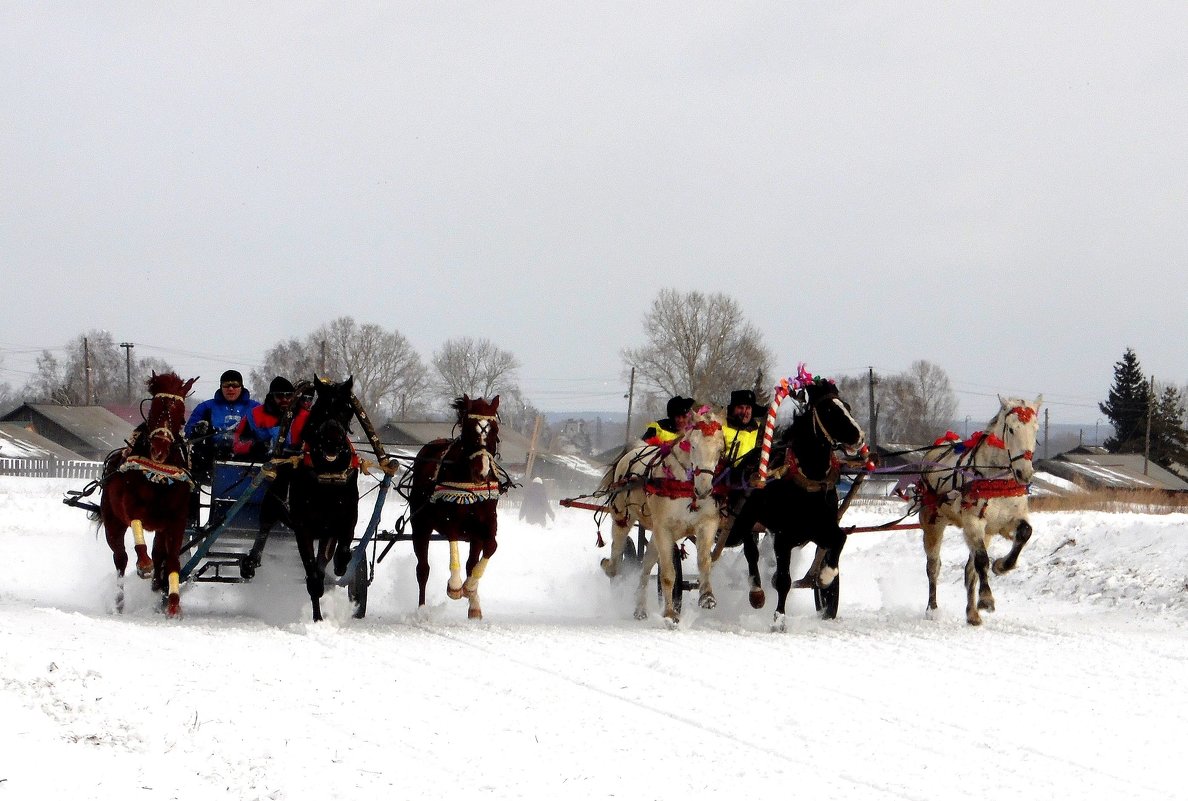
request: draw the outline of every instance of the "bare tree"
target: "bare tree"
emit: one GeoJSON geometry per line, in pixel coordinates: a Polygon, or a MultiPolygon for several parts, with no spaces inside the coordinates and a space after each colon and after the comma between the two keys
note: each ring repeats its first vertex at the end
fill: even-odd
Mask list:
{"type": "Polygon", "coordinates": [[[644,328],[648,341],[644,347],[623,350],[622,355],[627,365],[636,369],[637,378],[666,398],[678,394],[725,403],[732,389],[752,387],[757,374],[771,374],[772,355],[763,344],[760,332],[745,320],[740,305],[723,293],[680,292],[666,288],[661,291],[644,317],[644,328]]]}
{"type": "Polygon", "coordinates": [[[291,339],[277,344],[266,353],[264,367],[252,371],[253,383],[262,393],[275,375],[282,375],[294,381],[320,376],[333,380],[342,380],[353,375],[355,394],[370,415],[395,415],[402,418],[424,406],[429,385],[428,372],[421,358],[406,338],[397,331],[388,331],[375,324],[359,324],[347,315],[321,326],[302,341],[291,339]]]}
{"type": "Polygon", "coordinates": [[[454,398],[465,394],[475,397],[489,398],[495,395],[518,395],[519,391],[517,371],[520,365],[512,353],[502,350],[489,340],[463,337],[457,339],[447,340],[433,356],[432,362],[437,374],[437,387],[439,398],[447,403],[454,398]]]}
{"type": "Polygon", "coordinates": [[[946,372],[931,362],[917,359],[906,372],[880,380],[878,387],[878,401],[880,405],[880,440],[923,445],[932,442],[952,425],[957,406],[957,401],[946,372]]]}
{"type": "MultiPolygon", "coordinates": [[[[46,349],[37,360],[37,372],[24,389],[24,396],[32,402],[54,403],[61,405],[96,405],[124,401],[128,380],[126,356],[122,353],[109,332],[93,330],[76,338],[67,346],[64,360],[60,360],[46,349]],[[90,386],[90,398],[86,395],[90,386]]],[[[152,357],[135,361],[132,366],[132,386],[134,399],[143,388],[150,371],[167,372],[173,369],[163,360],[152,357]]]]}

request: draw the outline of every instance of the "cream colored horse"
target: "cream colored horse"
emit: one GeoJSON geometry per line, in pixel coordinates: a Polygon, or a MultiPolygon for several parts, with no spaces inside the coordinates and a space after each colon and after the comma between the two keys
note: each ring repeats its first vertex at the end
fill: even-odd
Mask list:
{"type": "Polygon", "coordinates": [[[699,604],[703,609],[716,607],[711,581],[712,554],[719,523],[718,505],[713,495],[714,475],[724,451],[723,414],[702,406],[694,415],[689,428],[669,447],[644,445],[629,450],[614,463],[603,482],[603,489],[607,491],[613,523],[611,555],[600,563],[607,576],[616,577],[621,569],[626,539],[633,525],[638,522],[654,533],[644,557],[636,601],[635,617],[643,620],[647,615],[647,585],[652,567],[659,561],[661,589],[664,601],[663,617],[675,626],[679,619],[673,601],[675,581],[674,545],[685,537],[694,537],[697,545],[699,580],[699,604]]]}
{"type": "Polygon", "coordinates": [[[1021,550],[1031,536],[1027,491],[1034,470],[1032,462],[1039,425],[1038,413],[1043,396],[1030,403],[1020,399],[1000,398],[1000,410],[984,429],[962,443],[952,438],[927,452],[922,479],[917,488],[921,503],[920,516],[929,588],[927,609],[930,616],[937,608],[936,588],[940,567],[940,550],[944,531],[949,524],[961,527],[970,553],[964,570],[967,599],[966,619],[970,625],[981,625],[980,610],[994,611],[994,600],[988,581],[988,569],[999,575],[1014,569],[1021,550]],[[1007,556],[990,561],[988,547],[995,534],[1013,541],[1007,556]]]}

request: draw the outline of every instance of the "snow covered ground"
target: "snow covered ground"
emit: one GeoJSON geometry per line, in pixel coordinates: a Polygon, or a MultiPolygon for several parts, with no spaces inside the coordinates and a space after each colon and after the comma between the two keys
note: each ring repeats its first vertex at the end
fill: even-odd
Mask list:
{"type": "MultiPolygon", "coordinates": [[[[82,512],[61,505],[62,493],[80,482],[0,477],[0,546],[5,557],[0,602],[0,799],[448,799],[478,792],[489,798],[595,798],[664,799],[793,796],[838,799],[1188,798],[1182,763],[1188,703],[1188,515],[1035,514],[1035,534],[1014,573],[994,579],[997,607],[980,629],[966,626],[961,578],[965,547],[955,529],[946,537],[939,617],[925,620],[926,579],[917,532],[854,535],[844,556],[840,619],[818,621],[807,592],[795,595],[787,633],[769,632],[771,608],[756,612],[746,605],[741,554],[728,553],[716,568],[717,610],[687,609],[678,630],[632,619],[632,580],[609,582],[600,570],[591,514],[563,509],[547,530],[502,517],[500,547],[483,581],[484,622],[467,622],[464,602],[445,599],[446,546],[434,545],[428,613],[418,615],[411,546],[401,542],[377,569],[366,620],[352,620],[343,589],[330,592],[325,624],[312,624],[292,542],[272,542],[256,581],[248,585],[196,585],[183,590],[184,619],[165,621],[144,582],[131,583],[126,614],[111,614],[113,575],[109,551],[82,512]]],[[[878,523],[903,513],[892,505],[850,510],[847,524],[878,523]]],[[[402,510],[390,502],[385,527],[402,510]]]]}

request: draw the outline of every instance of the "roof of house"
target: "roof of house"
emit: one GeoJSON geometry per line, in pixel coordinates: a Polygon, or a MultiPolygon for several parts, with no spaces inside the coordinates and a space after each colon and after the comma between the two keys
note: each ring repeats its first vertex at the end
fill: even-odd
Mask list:
{"type": "Polygon", "coordinates": [[[43,459],[51,457],[67,460],[84,460],[81,455],[29,429],[26,423],[15,422],[0,422],[0,458],[26,458],[43,459]]]}
{"type": "Polygon", "coordinates": [[[1084,453],[1079,450],[1064,453],[1039,463],[1039,469],[1085,486],[1112,489],[1151,489],[1184,492],[1188,491],[1188,483],[1171,472],[1151,462],[1147,462],[1144,472],[1144,458],[1142,454],[1084,453]]]}
{"type": "MultiPolygon", "coordinates": [[[[376,432],[383,444],[393,446],[393,450],[415,449],[435,439],[453,439],[457,434],[455,423],[447,421],[414,421],[390,420],[376,432]]],[[[502,427],[499,432],[499,453],[502,461],[510,465],[522,465],[526,462],[530,444],[527,438],[515,431],[502,427]]]]}
{"type": "MultiPolygon", "coordinates": [[[[48,420],[84,443],[96,453],[105,453],[124,446],[126,438],[134,427],[127,422],[101,406],[62,406],[51,404],[24,404],[4,417],[5,421],[31,421],[35,428],[38,417],[48,420]]],[[[43,435],[50,432],[40,431],[43,435]]]]}

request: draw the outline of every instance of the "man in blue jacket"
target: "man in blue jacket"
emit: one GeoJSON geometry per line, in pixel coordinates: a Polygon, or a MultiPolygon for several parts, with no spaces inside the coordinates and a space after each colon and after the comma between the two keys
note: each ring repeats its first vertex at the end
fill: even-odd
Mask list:
{"type": "Polygon", "coordinates": [[[197,483],[209,483],[214,459],[233,459],[232,446],[234,433],[242,419],[248,416],[253,408],[261,404],[251,398],[249,390],[244,387],[241,373],[235,370],[227,370],[221,375],[219,388],[211,399],[201,402],[192,412],[185,427],[185,436],[190,441],[192,457],[191,471],[197,483]]]}

